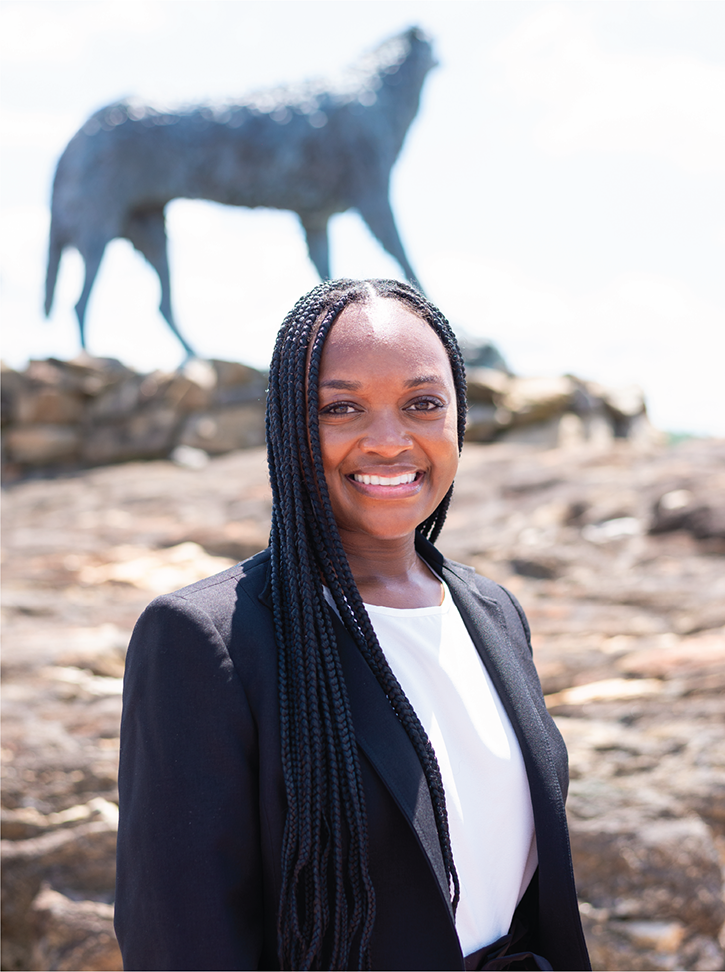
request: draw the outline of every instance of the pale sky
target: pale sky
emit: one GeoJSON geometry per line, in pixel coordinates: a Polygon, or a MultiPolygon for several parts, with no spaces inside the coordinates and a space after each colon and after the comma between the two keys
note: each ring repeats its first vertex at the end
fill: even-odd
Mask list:
{"type": "MultiPolygon", "coordinates": [[[[50,321],[42,317],[50,192],[55,163],[67,142],[95,109],[128,95],[164,104],[234,98],[259,87],[333,73],[393,33],[417,23],[432,37],[439,66],[428,77],[417,117],[393,174],[392,201],[401,236],[422,284],[459,331],[493,338],[516,373],[534,375],[571,373],[615,385],[637,383],[644,388],[654,423],[666,430],[725,436],[725,4],[718,2],[540,2],[376,0],[249,0],[85,0],[10,0],[0,3],[2,218],[0,257],[4,360],[19,368],[30,358],[75,356],[80,348],[73,309],[82,282],[81,262],[75,251],[64,257],[50,321]]],[[[317,281],[295,216],[290,213],[230,208],[182,199],[167,208],[173,292],[178,325],[200,354],[264,366],[285,311],[317,281]]],[[[108,247],[86,316],[89,350],[144,370],[176,368],[184,355],[158,312],[158,278],[126,241],[116,241],[108,247]]],[[[332,273],[337,276],[399,276],[401,271],[372,238],[356,214],[348,213],[332,222],[332,273]]]]}

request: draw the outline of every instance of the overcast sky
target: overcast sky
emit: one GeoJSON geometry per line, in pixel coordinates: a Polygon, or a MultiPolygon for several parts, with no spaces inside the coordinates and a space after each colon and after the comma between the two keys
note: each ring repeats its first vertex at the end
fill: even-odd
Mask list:
{"type": "MultiPolygon", "coordinates": [[[[654,423],[668,430],[725,436],[725,4],[718,2],[436,2],[357,0],[236,1],[26,0],[0,3],[2,73],[2,246],[3,358],[17,368],[31,357],[75,357],[80,347],[72,308],[80,291],[83,268],[75,251],[64,256],[52,317],[46,322],[41,312],[53,170],[61,151],[93,110],[130,94],[161,104],[227,99],[260,87],[334,72],[393,33],[417,23],[432,37],[440,66],[428,76],[419,112],[393,174],[392,201],[405,247],[423,285],[459,330],[494,339],[516,373],[535,375],[571,373],[613,384],[639,383],[645,390],[654,423]]],[[[176,321],[200,354],[265,365],[280,321],[295,299],[317,282],[296,217],[288,213],[239,209],[183,199],[167,207],[176,321]]],[[[144,370],[176,367],[183,355],[158,312],[158,280],[125,240],[108,247],[86,316],[89,349],[144,370]]],[[[399,276],[400,271],[352,212],[332,222],[332,275],[399,276]]]]}

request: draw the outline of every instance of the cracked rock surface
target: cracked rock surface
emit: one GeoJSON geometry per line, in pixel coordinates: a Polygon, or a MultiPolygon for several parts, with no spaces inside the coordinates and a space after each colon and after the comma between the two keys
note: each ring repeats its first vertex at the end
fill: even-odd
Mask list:
{"type": "MultiPolygon", "coordinates": [[[[573,449],[542,450],[523,444],[466,445],[451,512],[440,542],[442,550],[511,588],[527,610],[544,691],[569,747],[572,779],[568,808],[577,879],[588,940],[596,969],[722,969],[725,794],[725,442],[694,439],[670,448],[619,443],[573,449]]],[[[121,969],[112,923],[118,733],[125,648],[135,619],[149,600],[245,558],[266,545],[271,502],[261,448],[215,457],[199,469],[181,468],[168,461],[128,464],[15,482],[4,490],[3,805],[3,969],[121,969]]]]}

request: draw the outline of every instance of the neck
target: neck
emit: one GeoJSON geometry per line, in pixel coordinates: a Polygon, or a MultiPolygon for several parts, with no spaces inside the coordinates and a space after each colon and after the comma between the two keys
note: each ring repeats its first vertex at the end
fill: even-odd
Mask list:
{"type": "Polygon", "coordinates": [[[404,537],[384,540],[341,531],[341,538],[355,582],[364,601],[371,604],[399,608],[424,607],[441,604],[443,591],[441,583],[417,554],[414,533],[404,537]]]}

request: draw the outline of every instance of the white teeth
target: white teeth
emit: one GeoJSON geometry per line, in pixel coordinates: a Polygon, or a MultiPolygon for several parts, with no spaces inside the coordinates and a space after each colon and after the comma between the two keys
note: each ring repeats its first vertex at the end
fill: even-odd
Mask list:
{"type": "Polygon", "coordinates": [[[415,473],[401,475],[396,477],[387,477],[371,475],[354,474],[354,480],[361,483],[370,485],[394,486],[411,483],[417,478],[415,473]]]}

